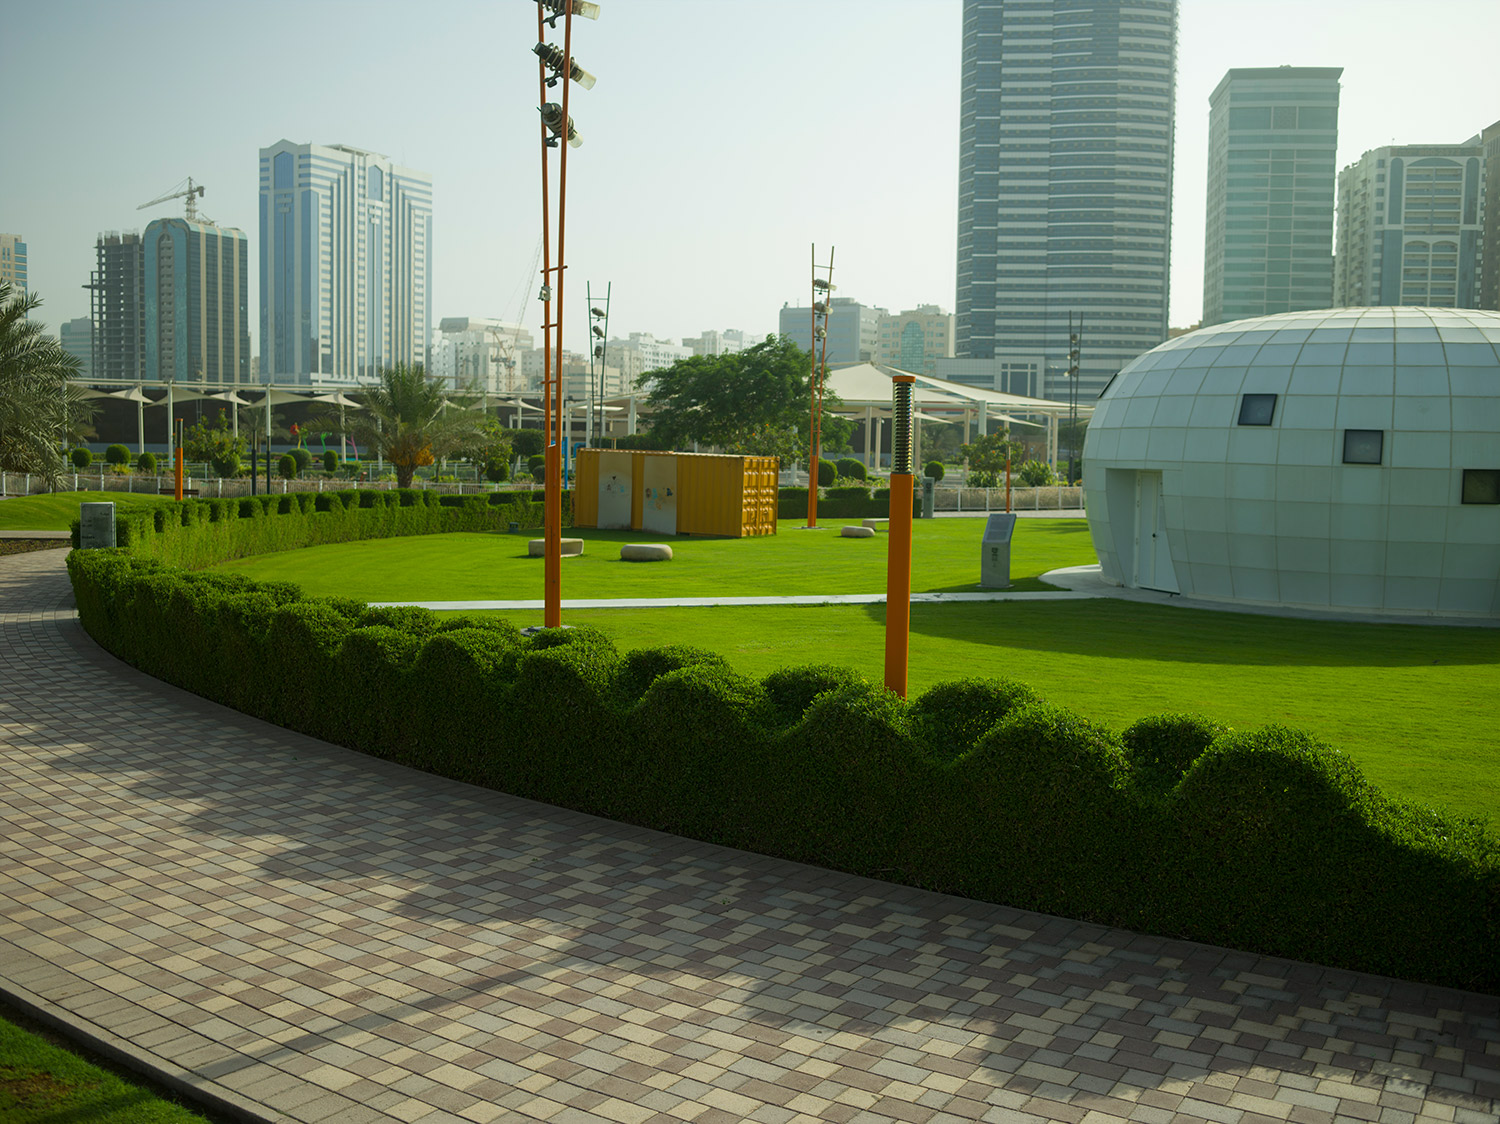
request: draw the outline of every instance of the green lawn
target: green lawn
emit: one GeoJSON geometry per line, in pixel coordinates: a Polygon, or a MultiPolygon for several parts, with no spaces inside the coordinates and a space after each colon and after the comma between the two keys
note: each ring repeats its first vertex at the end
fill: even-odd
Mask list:
{"type": "MultiPolygon", "coordinates": [[[[800,530],[784,521],[779,535],[740,539],[672,537],[674,557],[670,563],[632,563],[619,561],[619,544],[654,540],[648,533],[572,529],[565,534],[586,539],[584,555],[563,559],[563,598],[690,597],[729,593],[746,596],[885,592],[888,536],[883,532],[870,539],[845,539],[837,531],[847,520],[816,531],[800,530]]],[[[258,578],[296,581],[310,594],[382,601],[541,599],[542,559],[527,557],[528,536],[490,533],[393,538],[313,548],[236,560],[221,567],[258,578]]],[[[914,524],[913,591],[977,591],[984,519],[921,519],[914,524]]],[[[1055,568],[1095,562],[1086,522],[1078,519],[1020,519],[1010,564],[1016,590],[1043,589],[1037,575],[1055,568]]]]}
{"type": "MultiPolygon", "coordinates": [[[[1500,746],[1489,708],[1500,687],[1500,633],[1493,629],[1309,621],[1102,600],[1082,602],[994,603],[912,606],[909,693],[964,676],[1011,678],[1029,683],[1051,700],[1119,728],[1147,714],[1193,710],[1243,728],[1276,721],[1300,727],[1351,753],[1374,781],[1391,793],[1500,822],[1500,746]]],[[[563,597],[696,596],[729,590],[745,595],[884,591],[886,539],[840,540],[834,531],[798,531],[785,528],[777,537],[745,540],[676,539],[671,564],[618,563],[615,543],[648,539],[639,533],[581,532],[591,553],[563,562],[563,597]]],[[[383,601],[540,598],[541,561],[524,557],[524,539],[505,535],[457,535],[382,540],[261,556],[224,567],[259,577],[297,581],[311,593],[383,601]]],[[[721,651],[736,668],[756,677],[783,666],[823,662],[854,666],[878,682],[883,676],[884,606],[768,607],[564,610],[564,622],[598,626],[623,650],[675,642],[721,651]]],[[[983,519],[918,521],[913,564],[915,590],[974,590],[983,519]]],[[[1094,561],[1083,520],[1019,520],[1011,567],[1019,588],[1040,588],[1035,576],[1052,568],[1094,561]]],[[[503,612],[521,626],[542,623],[540,610],[503,612]]]]}
{"type": "Polygon", "coordinates": [[[95,1124],[203,1124],[205,1118],[158,1097],[9,1022],[0,1019],[0,1119],[9,1124],[64,1124],[68,1122],[95,1124]]]}
{"type": "Polygon", "coordinates": [[[79,504],[86,502],[171,502],[174,497],[151,494],[90,491],[77,491],[9,497],[0,502],[0,530],[69,530],[72,521],[79,517],[79,504]]]}

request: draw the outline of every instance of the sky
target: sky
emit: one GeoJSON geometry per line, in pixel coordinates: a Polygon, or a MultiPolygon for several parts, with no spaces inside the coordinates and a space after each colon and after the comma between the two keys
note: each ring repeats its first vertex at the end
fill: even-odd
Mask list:
{"type": "MultiPolygon", "coordinates": [[[[361,146],[432,175],[434,183],[433,317],[478,316],[518,321],[541,333],[536,265],[541,228],[535,5],[524,0],[397,2],[386,0],[260,0],[239,6],[171,0],[3,0],[0,22],[9,110],[0,120],[0,229],[28,242],[30,284],[47,325],[88,314],[86,283],[100,231],[142,230],[152,218],[181,214],[182,200],[137,210],[190,176],[206,187],[201,212],[250,236],[252,350],[259,352],[256,266],[258,150],[280,140],[361,146]]],[[[640,331],[673,341],[715,328],[774,333],[783,303],[806,303],[813,245],[822,264],[832,252],[838,294],[895,311],[929,303],[954,310],[961,0],[602,0],[599,21],[575,19],[573,56],[599,79],[592,91],[574,86],[570,107],[584,144],[569,153],[565,345],[584,348],[586,286],[611,286],[611,335],[640,331]]],[[[1338,167],[1385,143],[1461,143],[1500,117],[1493,51],[1500,38],[1500,1],[1483,0],[1182,0],[1179,30],[1170,322],[1181,327],[1200,318],[1208,96],[1230,67],[1343,66],[1338,167]]]]}

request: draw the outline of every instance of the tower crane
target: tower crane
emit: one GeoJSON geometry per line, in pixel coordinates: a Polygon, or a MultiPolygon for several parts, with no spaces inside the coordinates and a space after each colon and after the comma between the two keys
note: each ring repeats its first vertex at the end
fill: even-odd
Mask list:
{"type": "MultiPolygon", "coordinates": [[[[196,206],[196,199],[205,195],[205,187],[195,184],[190,176],[184,182],[179,184],[167,193],[146,203],[141,204],[137,209],[142,210],[176,198],[186,197],[186,219],[191,222],[199,221],[196,206]]],[[[203,221],[208,221],[207,216],[203,216],[203,221]]]]}

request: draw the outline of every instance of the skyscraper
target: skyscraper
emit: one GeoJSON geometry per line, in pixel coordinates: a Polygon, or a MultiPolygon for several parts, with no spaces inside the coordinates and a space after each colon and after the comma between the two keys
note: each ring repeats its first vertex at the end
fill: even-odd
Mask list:
{"type": "MultiPolygon", "coordinates": [[[[826,361],[829,365],[875,362],[879,351],[879,337],[881,318],[888,314],[886,309],[862,304],[851,298],[835,297],[830,300],[827,321],[826,361]]],[[[812,307],[784,305],[779,314],[778,330],[804,350],[811,350],[813,343],[812,307]]],[[[818,355],[823,356],[823,344],[819,343],[818,355]]]]}
{"type": "Polygon", "coordinates": [[[100,234],[96,244],[96,268],[91,277],[92,317],[95,333],[93,376],[97,379],[139,381],[145,377],[145,352],[144,245],[137,232],[110,232],[100,234]]]}
{"type": "Polygon", "coordinates": [[[79,373],[80,378],[87,379],[92,375],[93,351],[93,322],[84,316],[63,322],[59,326],[59,341],[64,350],[78,359],[80,364],[79,373]]]}
{"type": "Polygon", "coordinates": [[[423,362],[431,333],[430,292],[432,217],[432,177],[395,164],[376,153],[341,145],[297,144],[284,140],[260,151],[260,265],[261,369],[277,381],[371,381],[385,365],[423,362]]]}
{"type": "Polygon", "coordinates": [[[1333,302],[1335,306],[1403,305],[1478,308],[1479,267],[1485,185],[1481,143],[1451,146],[1387,146],[1365,153],[1360,161],[1342,170],[1338,176],[1339,214],[1333,302]]]}
{"type": "Polygon", "coordinates": [[[0,280],[11,283],[13,296],[24,296],[27,290],[27,247],[19,235],[0,233],[0,280]]]}
{"type": "Polygon", "coordinates": [[[1064,396],[1069,315],[1084,318],[1080,390],[1098,391],[1123,364],[1167,338],[1177,0],[965,0],[962,53],[956,318],[956,354],[961,358],[1021,361],[1053,368],[1045,382],[1047,396],[1064,396]]]}
{"type": "Polygon", "coordinates": [[[1254,316],[1328,307],[1333,299],[1333,242],[1338,105],[1340,68],[1281,67],[1231,69],[1211,94],[1203,310],[1203,326],[1254,316]]]}
{"type": "Polygon", "coordinates": [[[235,385],[249,381],[248,244],[243,230],[223,228],[209,222],[170,218],[150,222],[144,236],[145,364],[146,378],[183,382],[191,380],[235,385]]]}

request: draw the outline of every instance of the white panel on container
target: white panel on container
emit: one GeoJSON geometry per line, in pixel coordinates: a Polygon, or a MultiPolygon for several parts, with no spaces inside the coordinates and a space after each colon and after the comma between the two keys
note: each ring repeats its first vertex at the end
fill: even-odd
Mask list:
{"type": "Polygon", "coordinates": [[[674,456],[645,456],[643,460],[643,504],[642,529],[663,534],[677,534],[676,498],[677,490],[677,462],[674,456]]]}
{"type": "Polygon", "coordinates": [[[629,529],[631,525],[633,474],[633,456],[630,452],[600,451],[598,458],[598,503],[597,526],[601,529],[629,529]]]}

